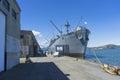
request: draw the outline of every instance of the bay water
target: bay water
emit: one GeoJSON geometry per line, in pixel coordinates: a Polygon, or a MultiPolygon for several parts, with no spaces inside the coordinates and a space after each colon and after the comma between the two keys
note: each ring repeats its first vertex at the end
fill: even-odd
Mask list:
{"type": "Polygon", "coordinates": [[[97,59],[97,58],[100,60],[100,62],[105,63],[105,64],[109,64],[109,65],[117,65],[117,66],[120,66],[120,48],[112,48],[112,49],[99,49],[99,50],[94,50],[94,51],[91,49],[88,48],[85,55],[85,58],[86,60],[91,60],[91,61],[99,62],[97,59]],[[97,55],[97,58],[96,58],[97,55]],[[95,54],[94,54],[95,53],[95,54]],[[96,56],[95,56],[96,55],[96,56]]]}

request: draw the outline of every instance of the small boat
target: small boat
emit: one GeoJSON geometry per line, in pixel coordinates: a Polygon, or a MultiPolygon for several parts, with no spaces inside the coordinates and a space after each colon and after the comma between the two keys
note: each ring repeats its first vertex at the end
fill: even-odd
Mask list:
{"type": "Polygon", "coordinates": [[[119,69],[115,66],[110,66],[106,64],[102,64],[102,66],[103,70],[104,70],[108,73],[112,74],[113,75],[118,75],[119,73],[119,69]]]}
{"type": "Polygon", "coordinates": [[[96,58],[100,64],[100,65],[103,69],[105,71],[108,73],[109,73],[113,75],[119,75],[120,73],[120,67],[118,66],[112,66],[107,64],[103,64],[99,59],[96,54],[94,50],[92,50],[96,58]]]}

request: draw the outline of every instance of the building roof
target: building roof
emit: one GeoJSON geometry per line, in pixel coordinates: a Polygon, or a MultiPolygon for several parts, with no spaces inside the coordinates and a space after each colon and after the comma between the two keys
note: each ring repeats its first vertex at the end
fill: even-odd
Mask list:
{"type": "Polygon", "coordinates": [[[28,30],[21,30],[20,34],[23,35],[21,34],[25,35],[26,34],[31,35],[36,44],[40,47],[32,31],[28,30]]]}

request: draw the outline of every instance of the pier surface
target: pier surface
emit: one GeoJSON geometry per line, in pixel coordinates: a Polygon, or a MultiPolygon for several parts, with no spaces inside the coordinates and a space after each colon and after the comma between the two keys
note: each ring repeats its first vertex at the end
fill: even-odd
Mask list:
{"type": "Polygon", "coordinates": [[[84,60],[68,57],[54,57],[50,56],[48,57],[36,57],[31,58],[30,57],[31,61],[30,63],[25,63],[25,58],[21,58],[20,61],[21,63],[13,68],[5,72],[1,73],[0,74],[0,80],[120,80],[120,76],[116,75],[112,75],[107,73],[102,69],[98,63],[96,63],[84,60]]]}

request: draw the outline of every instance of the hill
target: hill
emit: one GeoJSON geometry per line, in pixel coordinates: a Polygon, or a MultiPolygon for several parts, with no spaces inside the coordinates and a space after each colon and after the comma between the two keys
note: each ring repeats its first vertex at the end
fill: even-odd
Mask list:
{"type": "Polygon", "coordinates": [[[105,45],[96,47],[92,47],[90,48],[97,49],[109,49],[120,48],[120,45],[108,44],[109,45],[105,45]]]}

